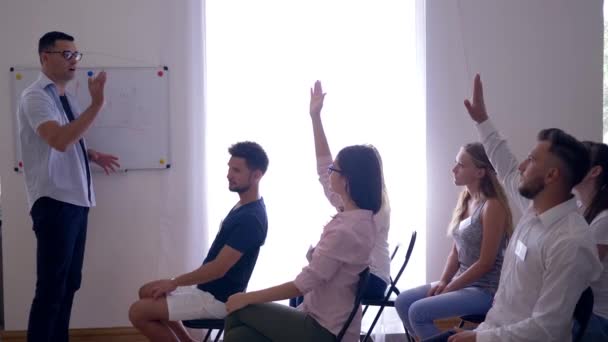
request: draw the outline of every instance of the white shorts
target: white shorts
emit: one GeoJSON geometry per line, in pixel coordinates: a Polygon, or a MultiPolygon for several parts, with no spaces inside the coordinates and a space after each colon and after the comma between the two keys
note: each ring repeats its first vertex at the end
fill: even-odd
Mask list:
{"type": "Polygon", "coordinates": [[[169,321],[176,321],[196,319],[221,319],[225,318],[227,314],[225,304],[217,299],[211,294],[201,290],[194,286],[192,287],[179,287],[174,291],[169,294],[166,298],[169,316],[169,321]]]}

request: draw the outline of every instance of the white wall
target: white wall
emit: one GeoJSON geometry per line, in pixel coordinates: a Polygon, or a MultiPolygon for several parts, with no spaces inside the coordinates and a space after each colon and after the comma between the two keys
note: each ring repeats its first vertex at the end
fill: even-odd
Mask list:
{"type": "Polygon", "coordinates": [[[477,138],[476,131],[463,106],[463,99],[471,94],[472,78],[476,72],[481,73],[489,113],[519,158],[524,157],[535,142],[535,135],[541,128],[560,127],[580,138],[602,140],[602,64],[603,28],[601,0],[573,1],[538,0],[458,0],[454,1],[426,0],[427,123],[428,193],[427,225],[427,280],[436,280],[440,275],[452,242],[446,235],[446,228],[459,190],[453,185],[450,171],[459,146],[477,138]]]}
{"type": "Polygon", "coordinates": [[[25,330],[35,282],[35,240],[25,198],[23,175],[13,172],[14,135],[9,82],[9,67],[14,65],[37,66],[37,41],[45,31],[60,30],[74,35],[79,49],[84,52],[83,66],[148,66],[169,65],[170,71],[172,150],[173,161],[171,170],[132,172],[107,176],[99,174],[94,175],[98,206],[91,211],[82,287],[76,296],[72,319],[72,328],[128,326],[127,309],[136,298],[137,289],[143,282],[183,272],[200,264],[207,245],[204,223],[204,206],[202,202],[204,187],[202,167],[203,152],[202,78],[201,1],[193,0],[166,1],[162,0],[77,0],[21,0],[17,1],[2,1],[0,13],[0,40],[4,46],[0,51],[0,174],[2,182],[5,321],[6,330],[25,330]]]}

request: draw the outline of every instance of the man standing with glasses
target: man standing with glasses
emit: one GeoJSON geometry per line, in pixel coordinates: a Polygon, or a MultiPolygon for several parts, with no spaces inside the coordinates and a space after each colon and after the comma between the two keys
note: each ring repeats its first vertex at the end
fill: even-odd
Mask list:
{"type": "Polygon", "coordinates": [[[95,205],[95,201],[89,163],[94,161],[108,173],[118,167],[117,157],[87,149],[83,136],[95,120],[103,105],[106,74],[102,72],[87,81],[92,103],[84,111],[80,110],[74,97],[66,92],[66,84],[74,78],[78,61],[82,59],[82,53],[77,51],[73,37],[61,32],[48,32],[40,38],[38,50],[42,71],[37,81],[23,91],[18,110],[19,131],[28,202],[33,222],[33,228],[37,241],[37,277],[35,294],[30,312],[28,328],[28,341],[68,341],[69,322],[74,294],[80,288],[89,208],[95,205]]]}

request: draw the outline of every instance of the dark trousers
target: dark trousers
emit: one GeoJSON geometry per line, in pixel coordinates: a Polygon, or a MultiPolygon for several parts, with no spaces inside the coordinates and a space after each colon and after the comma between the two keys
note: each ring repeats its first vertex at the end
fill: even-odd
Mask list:
{"type": "Polygon", "coordinates": [[[306,342],[312,341],[317,342],[333,342],[337,339],[332,333],[322,326],[314,319],[306,313],[286,306],[275,303],[263,303],[259,304],[248,305],[244,308],[230,314],[225,321],[225,330],[224,341],[229,342],[271,342],[275,341],[306,342]]]}
{"type": "Polygon", "coordinates": [[[32,207],[31,214],[33,222],[33,228],[37,241],[37,277],[35,293],[30,312],[27,337],[29,342],[67,342],[70,318],[74,294],[80,287],[86,237],[88,212],[90,208],[73,205],[46,197],[37,200],[32,207]]]}
{"type": "MultiPolygon", "coordinates": [[[[379,300],[384,299],[385,294],[388,286],[382,279],[373,274],[370,274],[366,288],[362,298],[370,300],[379,300]]],[[[289,301],[289,305],[292,307],[296,307],[300,305],[303,301],[303,295],[298,297],[292,298],[289,301]]]]}

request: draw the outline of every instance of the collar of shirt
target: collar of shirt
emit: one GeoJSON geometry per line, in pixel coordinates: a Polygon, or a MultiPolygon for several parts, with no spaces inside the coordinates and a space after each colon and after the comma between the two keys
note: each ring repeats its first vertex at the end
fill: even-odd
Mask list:
{"type": "MultiPolygon", "coordinates": [[[[578,211],[576,200],[573,196],[573,198],[553,207],[539,215],[536,215],[539,220],[544,227],[549,227],[556,222],[570,213],[578,211]]],[[[528,210],[534,210],[531,206],[528,210]]]]}
{"type": "MultiPolygon", "coordinates": [[[[57,87],[54,81],[53,81],[47,76],[42,72],[40,72],[38,80],[36,82],[36,86],[40,88],[41,89],[45,89],[50,88],[53,94],[53,95],[57,96],[58,100],[60,96],[58,92],[57,87]]],[[[70,98],[71,98],[72,94],[69,92],[67,88],[66,89],[64,94],[70,98]]],[[[73,102],[71,99],[70,101],[71,105],[73,102]]]]}
{"type": "Polygon", "coordinates": [[[50,85],[52,85],[56,87],[54,82],[50,79],[42,72],[40,72],[37,82],[36,81],[37,86],[43,89],[47,88],[50,85]]]}
{"type": "Polygon", "coordinates": [[[592,224],[599,221],[600,220],[606,218],[604,217],[608,217],[608,209],[606,209],[602,211],[593,219],[592,224]]]}

